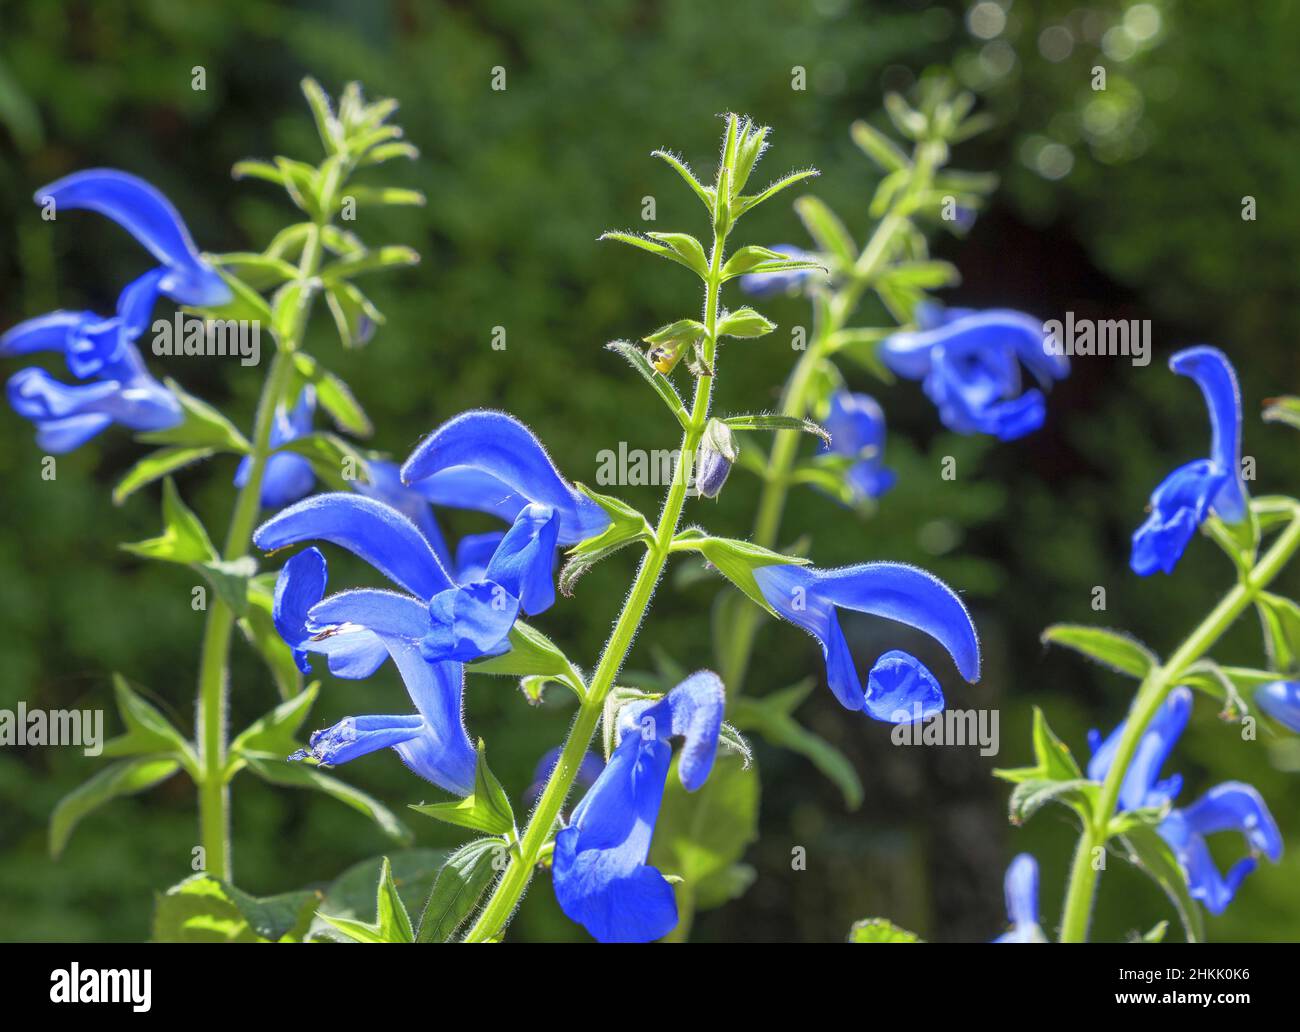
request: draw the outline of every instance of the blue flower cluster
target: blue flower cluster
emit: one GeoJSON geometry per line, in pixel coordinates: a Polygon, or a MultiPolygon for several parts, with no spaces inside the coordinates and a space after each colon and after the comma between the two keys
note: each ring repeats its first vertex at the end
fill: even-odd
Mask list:
{"type": "Polygon", "coordinates": [[[78,172],[36,191],[35,200],[55,213],[82,209],[97,212],[117,222],[161,263],[123,288],[112,317],[89,311],[57,311],[25,321],[0,336],[0,357],[47,351],[61,352],[69,373],[84,383],[69,385],[34,367],[20,370],[7,383],[8,398],[15,411],[35,424],[39,446],[53,453],[70,452],[115,423],[137,431],[166,430],[181,423],[184,414],[176,396],[149,374],[135,342],[149,325],[159,294],[181,304],[207,308],[229,301],[232,293],[220,275],[200,256],[177,210],[155,187],[128,173],[105,168],[78,172]]]}

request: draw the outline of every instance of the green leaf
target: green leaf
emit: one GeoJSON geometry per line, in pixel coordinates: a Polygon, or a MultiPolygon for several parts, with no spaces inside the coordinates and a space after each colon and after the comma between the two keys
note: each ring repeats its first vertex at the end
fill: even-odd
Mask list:
{"type": "Polygon", "coordinates": [[[311,110],[323,147],[327,153],[332,153],[341,146],[343,139],[343,129],[332,111],[329,97],[320,85],[314,78],[307,76],[302,79],[300,86],[311,110]]]}
{"type": "Polygon", "coordinates": [[[762,566],[778,564],[806,565],[809,560],[780,554],[747,541],[713,537],[698,528],[686,528],[673,538],[673,551],[697,551],[724,576],[743,591],[750,599],[774,616],[778,615],[763,595],[753,575],[753,570],[762,566]]]}
{"type": "Polygon", "coordinates": [[[273,295],[272,304],[271,327],[277,339],[285,347],[296,344],[300,339],[303,324],[315,287],[309,281],[295,280],[282,285],[273,295]]]}
{"type": "Polygon", "coordinates": [[[157,537],[136,543],[122,544],[121,549],[142,557],[187,564],[208,562],[218,558],[206,531],[198,517],[184,505],[172,479],[168,477],[164,481],[162,512],[164,525],[163,533],[157,537]]]}
{"type": "Polygon", "coordinates": [[[138,793],[154,786],[172,776],[182,766],[178,759],[143,756],[117,762],[101,770],[90,779],[63,797],[52,812],[49,828],[49,852],[56,860],[62,852],[74,829],[83,818],[115,798],[138,793]]]}
{"type": "Polygon", "coordinates": [[[341,430],[359,437],[369,437],[373,431],[373,426],[348,385],[338,376],[322,368],[317,361],[307,354],[300,352],[294,355],[295,369],[305,382],[312,384],[316,390],[318,403],[330,416],[341,430]]]}
{"type": "Polygon", "coordinates": [[[1058,624],[1048,627],[1040,637],[1044,644],[1058,644],[1078,652],[1112,669],[1136,678],[1145,678],[1158,664],[1159,660],[1148,648],[1136,639],[1123,632],[1081,625],[1058,624]]]}
{"type": "Polygon", "coordinates": [[[661,327],[642,339],[648,344],[673,347],[693,344],[696,340],[708,338],[708,330],[700,321],[692,319],[682,319],[661,327]]]}
{"type": "Polygon", "coordinates": [[[328,286],[326,290],[326,302],[333,318],[341,341],[346,348],[361,347],[370,340],[375,328],[385,322],[385,317],[352,282],[338,282],[328,286]]]}
{"type": "Polygon", "coordinates": [[[737,338],[757,338],[768,334],[776,329],[776,325],[752,308],[743,307],[735,311],[723,313],[716,332],[719,338],[726,336],[737,338]]]}
{"type": "Polygon", "coordinates": [[[811,420],[779,414],[748,414],[726,418],[722,421],[734,430],[750,431],[769,430],[777,431],[786,430],[794,430],[812,434],[819,437],[829,445],[831,441],[831,435],[825,428],[811,420]]]}
{"type": "Polygon", "coordinates": [[[709,275],[709,260],[700,242],[691,234],[672,232],[649,232],[647,236],[657,242],[668,246],[681,264],[691,269],[704,280],[709,275]]]}
{"type": "Polygon", "coordinates": [[[482,838],[464,845],[451,855],[438,874],[423,912],[415,941],[422,943],[447,943],[475,909],[491,882],[505,856],[506,847],[499,838],[482,838]]]}
{"type": "Polygon", "coordinates": [[[292,753],[298,746],[296,737],[319,693],[319,682],[314,682],[296,696],[283,702],[251,724],[236,736],[230,744],[229,750],[231,755],[230,768],[239,762],[245,752],[260,755],[270,754],[283,756],[292,753]]]}
{"type": "Polygon", "coordinates": [[[736,218],[790,187],[820,174],[818,170],[809,168],[792,173],[773,182],[757,194],[741,197],[737,200],[735,214],[736,218]]]}
{"type": "Polygon", "coordinates": [[[855,121],[851,127],[850,132],[852,140],[864,153],[885,172],[896,172],[908,168],[910,164],[907,154],[883,133],[863,121],[855,121]]]}
{"type": "Polygon", "coordinates": [[[119,713],[125,726],[123,734],[103,744],[102,755],[107,758],[160,754],[175,756],[197,782],[199,769],[197,757],[191,744],[158,709],[134,691],[120,674],[114,673],[112,679],[119,713]]]}
{"type": "MultiPolygon", "coordinates": [[[[351,196],[358,206],[406,206],[423,207],[426,203],[426,196],[418,190],[392,187],[374,187],[355,185],[349,185],[344,196],[351,196]]],[[[340,197],[336,203],[336,210],[341,204],[344,197],[340,197]]]]}
{"type": "Polygon", "coordinates": [[[112,498],[114,505],[121,505],[130,495],[148,484],[195,462],[203,460],[216,453],[213,447],[189,447],[173,446],[158,449],[137,462],[113,489],[112,498]]]}
{"type": "Polygon", "coordinates": [[[864,798],[863,786],[850,761],[829,742],[805,728],[792,715],[814,689],[814,678],[807,678],[783,690],[762,697],[736,696],[729,700],[728,715],[737,727],[760,735],[771,744],[789,750],[805,757],[840,790],[847,810],[857,810],[864,798]]]}
{"type": "Polygon", "coordinates": [[[884,918],[871,918],[855,922],[850,929],[848,939],[849,943],[920,943],[924,941],[916,934],[901,928],[884,918]]]}
{"type": "Polygon", "coordinates": [[[156,896],[151,938],[152,942],[300,942],[306,933],[320,895],[313,890],[299,890],[268,897],[255,897],[229,884],[200,872],[156,896]]]}
{"type": "Polygon", "coordinates": [[[389,862],[393,882],[409,914],[417,912],[429,895],[437,873],[447,859],[447,851],[418,848],[392,851],[387,857],[372,857],[352,865],[327,886],[306,937],[307,941],[337,941],[342,937],[329,923],[328,918],[374,925],[378,924],[377,889],[385,859],[389,862]]]}
{"type": "Polygon", "coordinates": [[[1196,901],[1191,897],[1185,874],[1168,844],[1154,828],[1142,826],[1132,829],[1119,840],[1126,846],[1128,860],[1152,877],[1174,904],[1188,942],[1204,942],[1203,916],[1196,901]]]}
{"type": "Polygon", "coordinates": [[[623,357],[654,389],[677,419],[680,425],[685,428],[689,425],[690,419],[683,402],[673,385],[665,376],[658,374],[639,347],[629,342],[620,340],[608,343],[605,347],[623,357]]]}
{"type": "Polygon", "coordinates": [[[282,786],[315,790],[330,796],[370,818],[390,838],[400,843],[410,842],[411,833],[386,806],[366,793],[308,764],[300,762],[287,762],[282,756],[270,754],[256,754],[246,749],[241,754],[249,769],[268,782],[282,786]]]}
{"type": "Polygon", "coordinates": [[[307,214],[315,221],[321,221],[321,213],[316,202],[317,186],[316,170],[310,165],[281,156],[276,156],[273,161],[280,174],[280,182],[296,206],[307,214]]]}
{"type": "Polygon", "coordinates": [[[583,484],[577,482],[576,488],[599,505],[610,519],[610,524],[599,534],[583,540],[566,552],[566,563],[559,576],[558,586],[562,595],[570,598],[579,579],[599,562],[623,548],[638,541],[654,542],[653,532],[644,515],[620,499],[595,492],[583,484]]]}
{"type": "Polygon", "coordinates": [[[411,809],[441,821],[495,835],[513,834],[515,830],[514,815],[507,795],[487,763],[484,743],[481,738],[478,743],[474,791],[470,795],[459,801],[433,804],[412,805],[411,809]]]}
{"type": "MultiPolygon", "coordinates": [[[[270,308],[260,293],[242,279],[228,271],[218,268],[218,272],[231,291],[231,298],[222,304],[204,307],[183,306],[183,311],[193,314],[209,322],[244,323],[256,323],[260,326],[270,324],[270,308]]],[[[216,260],[220,260],[222,256],[217,256],[216,260]]]]}
{"type": "Polygon", "coordinates": [[[1262,417],[1265,421],[1281,423],[1300,430],[1300,397],[1292,396],[1284,396],[1265,400],[1262,417]]]}
{"type": "Polygon", "coordinates": [[[467,672],[473,673],[530,677],[542,677],[564,683],[582,698],[585,692],[585,685],[562,650],[550,639],[535,628],[521,620],[517,620],[509,633],[509,650],[501,655],[477,661],[467,666],[467,672]]]}
{"type": "Polygon", "coordinates": [[[354,252],[343,258],[324,267],[321,272],[321,278],[328,283],[345,280],[364,273],[412,266],[418,264],[420,260],[418,252],[408,246],[390,245],[363,252],[354,252]]]}
{"type": "Polygon", "coordinates": [[[699,182],[686,164],[673,153],[662,150],[654,150],[651,155],[661,159],[671,166],[682,178],[711,213],[714,206],[714,197],[712,191],[699,182]]]}
{"type": "Polygon", "coordinates": [[[994,769],[994,776],[1009,782],[1020,783],[1035,781],[1071,782],[1082,779],[1082,773],[1070,750],[1052,731],[1041,709],[1035,705],[1033,713],[1032,745],[1035,763],[1032,767],[1009,769],[994,769]]]}
{"type": "Polygon", "coordinates": [[[676,772],[676,760],[669,775],[648,861],[667,875],[681,876],[699,910],[718,905],[733,897],[729,893],[748,886],[746,880],[732,870],[757,836],[759,782],[756,768],[746,767],[741,759],[731,753],[718,754],[708,781],[694,793],[685,791],[676,772]]]}
{"type": "Polygon", "coordinates": [[[390,860],[384,857],[377,898],[378,928],[387,941],[404,942],[414,942],[414,930],[408,913],[394,882],[390,860]]]}
{"type": "Polygon", "coordinates": [[[1167,932],[1168,926],[1168,921],[1160,921],[1144,934],[1137,941],[1141,943],[1159,943],[1163,942],[1167,932]]]}
{"type": "Polygon", "coordinates": [[[1267,592],[1260,592],[1256,598],[1256,606],[1263,628],[1265,645],[1270,667],[1277,671],[1286,673],[1293,672],[1300,666],[1300,606],[1293,600],[1267,592]]]}
{"type": "Polygon", "coordinates": [[[737,250],[725,264],[722,270],[721,278],[724,282],[743,274],[816,269],[824,272],[828,271],[820,262],[809,259],[796,259],[765,247],[754,245],[748,245],[737,250]]]}
{"type": "Polygon", "coordinates": [[[857,256],[857,247],[848,231],[835,213],[817,197],[809,195],[797,199],[793,207],[820,251],[831,255],[846,266],[853,266],[857,256]]]}
{"type": "Polygon", "coordinates": [[[893,286],[924,290],[933,290],[953,286],[959,283],[961,278],[958,269],[949,262],[937,260],[899,262],[889,267],[885,277],[893,286]]]}
{"type": "Polygon", "coordinates": [[[284,442],[276,452],[292,452],[307,458],[316,476],[333,490],[352,491],[358,481],[368,482],[370,478],[367,461],[360,451],[349,442],[335,434],[323,431],[316,431],[284,442]]]}
{"type": "Polygon", "coordinates": [[[252,252],[233,252],[216,256],[216,260],[222,269],[228,270],[253,291],[259,291],[277,287],[286,281],[297,278],[298,270],[293,264],[280,257],[252,252]]]}
{"type": "Polygon", "coordinates": [[[1019,825],[1025,822],[1047,803],[1056,802],[1071,807],[1085,822],[1090,819],[1099,787],[1099,783],[1080,778],[1068,780],[1035,779],[1020,781],[1011,794],[1009,805],[1009,818],[1012,824],[1019,825]]]}
{"type": "Polygon", "coordinates": [[[245,455],[251,451],[251,445],[231,422],[215,408],[186,392],[172,379],[166,378],[163,383],[175,395],[183,410],[183,422],[170,429],[137,434],[136,439],[146,444],[177,445],[193,448],[208,448],[245,455]]]}

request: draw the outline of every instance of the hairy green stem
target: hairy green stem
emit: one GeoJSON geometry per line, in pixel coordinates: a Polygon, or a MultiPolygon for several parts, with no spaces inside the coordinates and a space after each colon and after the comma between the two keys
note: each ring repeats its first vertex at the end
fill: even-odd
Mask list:
{"type": "MultiPolygon", "coordinates": [[[[198,695],[198,738],[201,779],[199,785],[200,832],[206,873],[225,881],[232,878],[229,821],[229,780],[227,776],[227,745],[228,665],[235,615],[224,601],[215,597],[209,609],[202,641],[198,695]]],[[[249,476],[237,496],[222,555],[227,562],[246,557],[260,510],[261,489],[268,458],[272,452],[271,437],[276,408],[284,399],[293,368],[292,353],[297,350],[307,320],[305,311],[295,325],[291,339],[278,341],[258,403],[251,446],[249,476]]],[[[308,280],[318,273],[322,257],[321,226],[313,225],[306,240],[299,265],[299,279],[308,280]]]]}
{"type": "Polygon", "coordinates": [[[466,936],[465,942],[483,942],[499,937],[527,888],[543,849],[550,840],[583,759],[599,727],[605,701],[648,610],[656,586],[666,564],[685,502],[693,463],[708,417],[716,356],[716,338],[722,260],[727,233],[715,231],[706,282],[704,324],[708,331],[703,350],[703,367],[697,379],[689,424],[683,435],[680,462],[666,496],[654,534],[654,540],[643,557],[625,603],[605,647],[556,764],[542,792],[520,840],[520,850],[511,854],[510,862],[484,908],[466,936]]]}
{"type": "Polygon", "coordinates": [[[1142,683],[1135,698],[1091,818],[1082,830],[1071,868],[1060,934],[1060,942],[1084,942],[1087,937],[1100,866],[1096,863],[1110,837],[1109,830],[1116,808],[1121,788],[1144,732],[1169,693],[1180,683],[1189,666],[1201,659],[1282,569],[1300,546],[1300,515],[1296,516],[1256,565],[1222,599],[1164,664],[1151,671],[1142,683]]]}

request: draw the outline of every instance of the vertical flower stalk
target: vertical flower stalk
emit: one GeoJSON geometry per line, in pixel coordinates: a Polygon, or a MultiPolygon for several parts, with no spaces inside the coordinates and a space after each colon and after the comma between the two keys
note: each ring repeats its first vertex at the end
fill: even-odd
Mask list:
{"type": "MultiPolygon", "coordinates": [[[[741,211],[810,173],[798,173],[770,187],[756,199],[742,197],[739,192],[765,146],[766,130],[730,115],[715,185],[705,189],[678,160],[662,153],[710,209],[713,239],[706,259],[697,243],[695,256],[679,234],[664,234],[651,241],[625,234],[606,234],[609,238],[621,240],[694,268],[704,282],[703,318],[695,358],[696,380],[692,404],[683,422],[680,464],[666,493],[661,512],[622,609],[605,646],[567,738],[505,872],[466,937],[467,942],[489,941],[499,936],[519,902],[556,827],[563,806],[599,726],[607,696],[646,615],[657,584],[668,561],[692,479],[693,466],[708,423],[717,357],[721,286],[724,280],[724,255],[728,237],[741,211]]],[[[779,263],[782,256],[769,254],[758,258],[779,263]]]]}

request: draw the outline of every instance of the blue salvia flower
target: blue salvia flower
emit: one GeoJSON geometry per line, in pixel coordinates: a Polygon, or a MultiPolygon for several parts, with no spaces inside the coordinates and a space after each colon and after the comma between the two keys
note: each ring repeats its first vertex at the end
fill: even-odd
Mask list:
{"type": "Polygon", "coordinates": [[[692,675],[658,701],[632,703],[620,710],[618,724],[622,736],[608,764],[574,810],[569,825],[556,835],[553,859],[554,892],[563,911],[601,942],[650,942],[667,934],[677,925],[677,911],[673,888],[658,870],[646,863],[670,765],[672,737],[684,739],[677,770],[686,790],[695,791],[707,780],[715,758],[725,702],[724,686],[715,674],[703,670],[692,675]]]}
{"type": "MultiPolygon", "coordinates": [[[[1266,855],[1273,862],[1280,860],[1283,846],[1280,832],[1262,797],[1253,787],[1240,782],[1226,782],[1214,787],[1186,808],[1172,808],[1156,829],[1173,850],[1187,875],[1190,895],[1200,901],[1215,915],[1223,913],[1247,875],[1257,867],[1256,855],[1241,858],[1224,876],[1217,868],[1208,848],[1205,836],[1224,831],[1240,832],[1253,853],[1266,855]]],[[[1177,774],[1161,781],[1159,773],[1190,719],[1193,692],[1182,686],[1172,691],[1145,731],[1120,789],[1120,810],[1168,807],[1182,788],[1182,778],[1177,774]]],[[[1124,726],[1123,722],[1104,741],[1095,729],[1088,735],[1093,754],[1087,770],[1090,780],[1103,780],[1111,766],[1124,726]]]]}
{"type": "MultiPolygon", "coordinates": [[[[305,456],[291,452],[275,452],[268,457],[261,487],[260,500],[263,508],[279,509],[299,500],[311,492],[315,482],[315,475],[309,460],[305,456]]],[[[316,403],[315,389],[308,384],[301,391],[291,411],[282,405],[278,406],[272,424],[270,443],[273,449],[312,433],[316,403]]],[[[245,484],[251,471],[251,457],[246,456],[239,462],[233,484],[241,489],[245,484]]]]}
{"type": "Polygon", "coordinates": [[[1300,733],[1300,682],[1279,680],[1260,686],[1256,691],[1254,697],[1258,707],[1275,720],[1291,730],[1300,733]]]}
{"type": "Polygon", "coordinates": [[[1155,489],[1150,499],[1150,515],[1133,535],[1130,567],[1137,575],[1146,576],[1160,570],[1170,574],[1196,531],[1212,511],[1226,523],[1235,524],[1247,518],[1245,490],[1241,480],[1241,398],[1235,371],[1221,350],[1203,345],[1178,351],[1168,362],[1173,372],[1193,378],[1202,391],[1210,417],[1212,434],[1210,458],[1195,460],[1176,469],[1155,489]]]}
{"type": "Polygon", "coordinates": [[[92,312],[55,312],[20,323],[0,337],[0,357],[46,351],[61,351],[72,374],[88,382],[73,385],[61,382],[42,369],[31,367],[20,370],[9,379],[6,392],[12,409],[36,425],[38,445],[52,453],[65,453],[78,447],[115,423],[140,432],[164,430],[180,424],[184,412],[175,395],[149,374],[135,342],[149,323],[162,270],[153,270],[130,284],[120,296],[116,315],[105,319],[92,312]]]}
{"type": "MultiPolygon", "coordinates": [[[[431,546],[444,568],[452,569],[451,554],[428,499],[412,488],[402,483],[398,464],[382,459],[367,459],[369,481],[356,481],[354,488],[357,492],[389,505],[413,522],[431,546]]],[[[473,580],[482,575],[467,576],[457,567],[457,580],[473,580]]],[[[501,535],[497,533],[494,540],[499,541],[501,535]]]]}
{"type": "Polygon", "coordinates": [[[401,479],[435,504],[485,512],[512,523],[524,507],[534,502],[553,510],[558,520],[557,544],[570,545],[602,532],[611,521],[602,508],[563,479],[538,440],[526,426],[506,413],[474,409],[447,422],[418,445],[401,469],[401,479]]]}
{"type": "Polygon", "coordinates": [[[874,719],[894,723],[911,723],[943,710],[944,696],[936,678],[918,659],[898,649],[881,654],[871,669],[865,691],[838,619],[838,607],[899,621],[931,635],[949,652],[962,676],[971,683],[980,679],[980,645],[973,622],[960,598],[938,578],[918,568],[894,562],[875,562],[830,570],[786,563],[757,567],[752,573],[765,599],[778,614],[811,634],[820,643],[826,663],[828,685],[842,705],[851,710],[862,710],[874,719]]]}
{"type": "MultiPolygon", "coordinates": [[[[509,651],[508,635],[519,613],[540,614],[553,603],[557,515],[545,506],[530,503],[519,513],[511,529],[502,538],[480,579],[458,583],[448,574],[425,537],[411,521],[390,506],[361,495],[326,492],[293,505],[263,525],[253,537],[259,548],[274,550],[308,540],[326,540],[352,551],[415,597],[382,592],[345,592],[315,604],[308,615],[307,626],[315,638],[342,624],[371,627],[370,621],[386,614],[370,610],[377,597],[386,604],[394,599],[419,606],[424,618],[416,638],[423,654],[431,663],[449,660],[467,662],[509,651]]],[[[311,649],[309,644],[290,640],[291,646],[311,649]]]]}
{"type": "Polygon", "coordinates": [[[894,485],[896,477],[893,471],[884,467],[882,460],[886,429],[884,413],[878,403],[868,394],[839,391],[831,397],[827,416],[823,422],[832,439],[829,446],[822,445],[821,452],[859,459],[846,472],[846,480],[856,501],[879,498],[894,485]]]}
{"type": "Polygon", "coordinates": [[[322,604],[327,578],[326,560],[316,548],[309,548],[291,557],[278,578],[273,613],[277,630],[292,647],[300,668],[309,673],[308,651],[325,655],[332,674],[351,679],[369,678],[391,655],[418,713],[349,717],[310,736],[308,750],[296,752],[289,759],[300,760],[310,755],[323,765],[338,765],[386,747],[392,747],[412,771],[456,795],[467,795],[473,788],[476,755],[465,730],[462,717],[463,667],[455,661],[430,662],[421,651],[420,640],[429,623],[425,608],[416,599],[393,592],[366,590],[340,593],[332,598],[345,600],[350,615],[364,620],[321,625],[311,615],[322,604]]]}
{"type": "Polygon", "coordinates": [[[1047,942],[1039,923],[1039,870],[1037,862],[1031,854],[1023,853],[1015,857],[1007,870],[1004,881],[1004,889],[1007,913],[1011,929],[995,939],[994,943],[1043,943],[1047,942]]]}
{"type": "Polygon", "coordinates": [[[34,198],[41,206],[53,201],[55,212],[80,209],[94,211],[115,221],[125,229],[161,263],[163,273],[157,283],[158,291],[178,303],[199,307],[220,305],[232,299],[230,289],[217,271],[200,256],[180,215],[171,203],[158,189],[139,177],[115,169],[89,169],[69,175],[37,191],[34,198]]]}
{"type": "MultiPolygon", "coordinates": [[[[809,268],[786,271],[761,273],[747,273],[739,277],[738,283],[742,291],[754,297],[765,297],[780,294],[791,294],[797,292],[814,274],[825,275],[818,269],[809,268]]],[[[790,244],[773,245],[770,249],[792,259],[814,261],[818,259],[816,255],[790,244]]]]}
{"type": "Polygon", "coordinates": [[[954,432],[990,434],[1010,441],[1038,429],[1045,421],[1046,401],[1041,388],[1023,389],[1021,365],[1028,369],[1043,389],[1069,374],[1068,358],[1046,347],[1042,322],[1033,317],[1013,310],[997,309],[983,311],[923,305],[916,310],[917,330],[893,334],[882,343],[879,356],[892,371],[903,378],[922,381],[924,391],[937,408],[941,422],[954,432]]]}
{"type": "Polygon", "coordinates": [[[89,383],[68,386],[36,368],[23,369],[8,382],[8,396],[15,411],[37,424],[39,444],[51,452],[71,451],[116,422],[136,431],[158,431],[180,424],[184,414],[176,398],[148,373],[135,342],[147,327],[159,293],[183,304],[207,306],[225,303],[233,295],[219,273],[200,257],[178,212],[158,190],[138,177],[112,169],[93,169],[73,174],[36,191],[37,204],[52,204],[54,211],[85,209],[99,212],[124,226],[162,265],[132,281],[120,294],[115,315],[106,318],[90,311],[58,311],[23,322],[0,337],[0,355],[26,354],[39,351],[62,351],[71,374],[89,383]]]}

